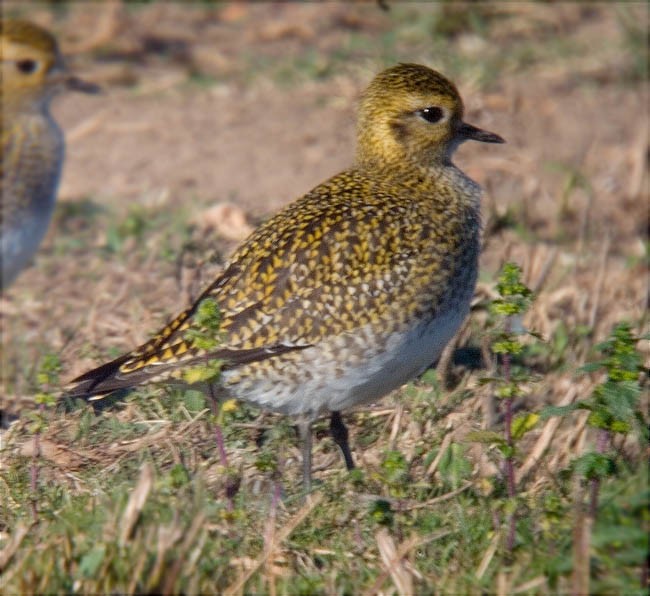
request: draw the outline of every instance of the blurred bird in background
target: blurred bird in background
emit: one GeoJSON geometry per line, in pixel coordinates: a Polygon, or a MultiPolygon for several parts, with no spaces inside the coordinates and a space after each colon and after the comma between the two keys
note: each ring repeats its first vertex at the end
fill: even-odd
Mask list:
{"type": "Polygon", "coordinates": [[[2,159],[0,163],[1,217],[0,290],[9,287],[22,270],[27,267],[46,233],[53,213],[64,157],[64,140],[62,131],[50,113],[50,105],[53,98],[66,90],[94,93],[99,92],[99,87],[73,76],[67,68],[54,37],[41,27],[24,20],[2,20],[0,24],[1,29],[0,38],[2,76],[1,111],[2,159]]]}

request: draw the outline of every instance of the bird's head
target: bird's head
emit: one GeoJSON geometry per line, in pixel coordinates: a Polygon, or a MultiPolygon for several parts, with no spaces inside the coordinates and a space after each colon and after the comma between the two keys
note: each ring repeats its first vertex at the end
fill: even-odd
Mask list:
{"type": "Polygon", "coordinates": [[[96,85],[84,81],[71,74],[66,66],[55,39],[49,32],[31,22],[20,20],[7,20],[1,22],[0,39],[2,78],[2,102],[5,108],[22,108],[26,109],[46,107],[55,95],[67,89],[89,93],[95,93],[100,90],[96,85]]]}
{"type": "Polygon", "coordinates": [[[357,134],[358,140],[357,159],[360,164],[384,164],[398,162],[409,162],[427,167],[436,163],[449,163],[452,155],[458,145],[466,140],[473,140],[491,143],[504,143],[499,135],[482,130],[463,121],[464,109],[462,100],[454,84],[439,73],[425,66],[414,64],[399,64],[378,74],[363,94],[360,105],[357,134]]]}

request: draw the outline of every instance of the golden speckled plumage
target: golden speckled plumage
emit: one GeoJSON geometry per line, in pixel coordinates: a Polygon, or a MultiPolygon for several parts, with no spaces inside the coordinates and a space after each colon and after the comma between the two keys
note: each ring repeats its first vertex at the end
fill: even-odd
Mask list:
{"type": "Polygon", "coordinates": [[[66,70],[55,39],[45,30],[27,21],[9,20],[0,22],[0,36],[2,79],[2,92],[0,96],[2,159],[0,165],[0,188],[2,199],[0,261],[0,288],[6,288],[29,262],[36,251],[47,229],[54,206],[64,153],[63,134],[49,112],[50,102],[55,95],[67,88],[94,93],[96,88],[73,77],[66,70]]]}
{"type": "MultiPolygon", "coordinates": [[[[451,164],[450,157],[456,145],[466,138],[502,143],[501,138],[461,122],[464,109],[456,88],[439,74],[421,65],[399,65],[378,75],[362,98],[359,117],[357,162],[352,168],[329,179],[267,221],[235,252],[225,270],[191,307],[140,348],[77,379],[69,394],[86,397],[153,380],[177,377],[189,367],[213,358],[222,359],[224,366],[219,390],[275,411],[302,416],[308,423],[324,411],[333,412],[333,430],[342,431],[338,410],[381,397],[433,363],[468,311],[476,277],[480,235],[479,187],[451,164]],[[186,338],[199,304],[209,296],[220,307],[222,340],[215,350],[207,354],[186,338]]],[[[337,440],[351,465],[346,439],[337,440]]]]}

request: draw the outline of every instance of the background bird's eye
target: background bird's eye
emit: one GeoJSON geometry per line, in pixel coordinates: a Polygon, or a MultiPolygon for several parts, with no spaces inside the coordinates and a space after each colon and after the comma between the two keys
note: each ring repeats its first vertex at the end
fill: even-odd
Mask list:
{"type": "Polygon", "coordinates": [[[19,71],[24,74],[29,74],[33,73],[37,70],[38,66],[38,61],[31,59],[24,59],[16,62],[16,66],[19,71]]]}
{"type": "Polygon", "coordinates": [[[438,122],[443,118],[444,114],[442,108],[438,107],[429,107],[423,109],[419,111],[419,115],[426,121],[430,123],[434,123],[438,122]]]}

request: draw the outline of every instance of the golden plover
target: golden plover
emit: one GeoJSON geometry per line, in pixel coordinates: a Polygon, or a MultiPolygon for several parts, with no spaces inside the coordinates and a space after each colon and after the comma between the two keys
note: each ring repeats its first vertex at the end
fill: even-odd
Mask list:
{"type": "Polygon", "coordinates": [[[400,64],[377,75],[361,98],[358,120],[358,147],[354,166],[324,182],[264,223],[236,251],[220,276],[205,290],[197,301],[141,347],[77,378],[69,394],[87,398],[148,382],[182,378],[186,370],[216,359],[222,360],[222,373],[214,391],[277,412],[296,416],[303,441],[303,469],[305,488],[311,487],[311,422],[324,413],[330,413],[332,436],[343,452],[348,469],[354,467],[340,411],[355,405],[375,401],[422,372],[436,360],[467,314],[477,278],[480,228],[480,188],[451,162],[453,151],[466,139],[502,144],[503,138],[463,122],[463,103],[455,86],[438,72],[417,64],[400,64]],[[210,298],[220,311],[219,346],[212,349],[191,339],[200,308],[210,298]]]}

